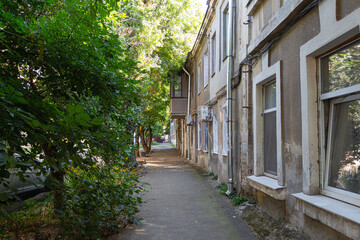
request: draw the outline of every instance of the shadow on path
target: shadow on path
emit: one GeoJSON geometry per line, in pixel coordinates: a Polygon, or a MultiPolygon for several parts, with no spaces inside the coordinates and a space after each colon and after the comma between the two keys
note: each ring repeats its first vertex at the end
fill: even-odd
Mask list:
{"type": "Polygon", "coordinates": [[[148,190],[143,197],[145,202],[141,208],[140,213],[136,216],[143,219],[140,224],[131,226],[127,228],[121,233],[110,237],[109,240],[132,239],[160,240],[167,239],[214,239],[218,240],[235,239],[256,239],[247,225],[235,214],[231,205],[224,197],[218,195],[214,189],[209,183],[208,177],[204,176],[196,170],[183,158],[178,156],[177,150],[173,148],[161,149],[160,148],[153,151],[150,157],[141,159],[147,161],[143,169],[144,175],[141,180],[149,183],[148,190]]]}

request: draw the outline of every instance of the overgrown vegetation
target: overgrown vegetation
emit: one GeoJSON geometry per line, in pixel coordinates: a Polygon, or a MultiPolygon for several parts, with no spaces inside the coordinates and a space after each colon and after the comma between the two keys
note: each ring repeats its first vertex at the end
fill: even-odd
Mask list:
{"type": "Polygon", "coordinates": [[[137,171],[126,168],[116,165],[109,165],[105,166],[95,166],[93,171],[86,171],[79,169],[73,169],[66,175],[65,188],[65,205],[64,214],[65,218],[54,218],[52,213],[54,208],[51,194],[47,193],[41,200],[26,200],[26,205],[18,209],[13,209],[3,206],[0,216],[0,227],[2,230],[2,237],[12,239],[53,239],[57,238],[76,239],[83,239],[85,235],[92,239],[97,239],[116,232],[126,224],[139,221],[133,215],[138,212],[138,206],[142,201],[140,194],[141,188],[138,181],[137,171]]]}

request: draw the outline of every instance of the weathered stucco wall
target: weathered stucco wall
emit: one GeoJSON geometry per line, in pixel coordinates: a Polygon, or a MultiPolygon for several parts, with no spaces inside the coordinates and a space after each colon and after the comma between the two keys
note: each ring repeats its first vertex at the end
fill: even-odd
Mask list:
{"type": "Polygon", "coordinates": [[[360,7],[360,0],[336,0],[336,20],[338,20],[338,21],[342,19],[358,8],[360,7]]]}
{"type": "Polygon", "coordinates": [[[320,31],[319,13],[317,7],[309,13],[283,36],[275,46],[270,50],[269,59],[269,66],[281,60],[282,64],[281,80],[282,84],[281,90],[282,96],[282,118],[284,151],[283,158],[283,162],[285,163],[286,183],[288,194],[287,204],[289,209],[293,209],[295,205],[295,199],[289,194],[302,191],[302,156],[301,143],[302,139],[301,124],[301,109],[300,82],[300,46],[317,35],[320,31]]]}

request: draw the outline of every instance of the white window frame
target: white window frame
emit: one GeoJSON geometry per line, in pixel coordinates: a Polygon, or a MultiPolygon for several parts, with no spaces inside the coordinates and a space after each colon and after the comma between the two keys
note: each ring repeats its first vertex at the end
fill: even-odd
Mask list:
{"type": "MultiPolygon", "coordinates": [[[[338,22],[336,19],[335,12],[326,17],[326,20],[323,21],[324,29],[331,28],[331,31],[322,30],[318,35],[300,47],[300,77],[302,128],[302,155],[303,177],[303,193],[306,195],[313,195],[324,194],[323,187],[323,183],[325,170],[326,154],[324,146],[325,140],[325,127],[321,122],[324,118],[324,113],[321,99],[320,98],[320,88],[318,84],[319,81],[317,63],[318,57],[324,54],[359,34],[360,34],[360,24],[358,20],[359,9],[338,22]],[[353,22],[346,19],[357,19],[353,22]]],[[[360,86],[356,85],[349,88],[342,89],[322,95],[322,98],[329,97],[337,92],[338,94],[346,95],[353,91],[360,91],[360,86]]],[[[347,202],[346,198],[341,197],[342,201],[347,202]]]]}
{"type": "Polygon", "coordinates": [[[319,6],[320,13],[326,11],[326,14],[320,14],[320,20],[321,32],[300,47],[300,80],[301,102],[302,148],[302,173],[303,177],[302,186],[302,193],[291,194],[296,198],[296,208],[308,216],[342,233],[350,238],[357,238],[359,231],[354,231],[360,225],[359,212],[359,207],[350,204],[344,200],[340,201],[322,194],[321,190],[322,184],[325,155],[323,145],[324,141],[323,134],[325,129],[324,124],[320,124],[320,120],[324,119],[322,115],[318,84],[319,80],[317,64],[318,57],[330,51],[340,45],[360,34],[360,8],[356,9],[345,17],[339,20],[336,16],[336,11],[327,11],[335,8],[335,1],[323,1],[319,6]],[[343,225],[339,224],[340,221],[343,225]]]}
{"type": "Polygon", "coordinates": [[[197,128],[198,132],[198,136],[197,134],[198,140],[198,150],[201,150],[201,124],[202,123],[198,122],[198,130],[197,128]]]}
{"type": "Polygon", "coordinates": [[[281,60],[269,67],[268,58],[268,51],[262,57],[262,72],[255,76],[253,80],[253,105],[254,113],[253,118],[254,126],[253,130],[254,144],[254,176],[264,176],[276,179],[279,186],[285,186],[285,177],[283,159],[282,155],[283,153],[282,127],[281,106],[281,60]],[[277,176],[264,172],[264,158],[265,158],[263,150],[264,129],[263,112],[263,87],[270,82],[276,80],[276,128],[277,150],[277,176]]]}
{"type": "Polygon", "coordinates": [[[213,123],[212,121],[213,127],[213,153],[217,154],[218,152],[218,122],[217,117],[214,113],[213,118],[213,123]]]}
{"type": "Polygon", "coordinates": [[[206,88],[208,86],[209,78],[209,53],[207,48],[205,52],[204,51],[203,62],[204,66],[203,67],[203,81],[204,87],[202,88],[206,88]]]}
{"type": "Polygon", "coordinates": [[[223,156],[227,156],[228,154],[228,132],[227,123],[228,119],[227,112],[227,107],[226,102],[223,106],[222,111],[223,118],[222,129],[223,134],[222,139],[223,140],[222,147],[222,154],[223,156]]]}
{"type": "MultiPolygon", "coordinates": [[[[320,82],[319,86],[320,106],[321,115],[320,116],[320,124],[325,125],[325,121],[326,117],[325,112],[325,102],[326,100],[330,101],[329,106],[330,107],[328,115],[329,123],[327,131],[322,125],[321,138],[321,148],[322,158],[321,165],[322,163],[321,181],[322,185],[321,192],[324,195],[350,203],[355,205],[360,206],[360,194],[355,193],[337,188],[328,185],[330,162],[330,154],[332,149],[331,142],[332,144],[333,117],[334,105],[338,103],[342,103],[354,100],[360,100],[360,84],[355,85],[330,92],[325,93],[321,93],[321,84],[323,80],[321,74],[323,69],[321,69],[321,64],[319,64],[319,68],[318,70],[320,74],[319,81],[320,82]],[[325,148],[325,142],[326,132],[328,136],[327,143],[327,148],[325,148]]],[[[337,49],[331,53],[326,55],[325,57],[330,55],[335,52],[351,45],[351,42],[344,47],[337,49]]],[[[358,42],[359,38],[355,41],[358,42]]],[[[321,58],[318,60],[321,61],[321,58]]]]}
{"type": "Polygon", "coordinates": [[[201,63],[200,61],[197,65],[197,77],[198,87],[197,85],[198,91],[198,96],[201,92],[201,63]]]}

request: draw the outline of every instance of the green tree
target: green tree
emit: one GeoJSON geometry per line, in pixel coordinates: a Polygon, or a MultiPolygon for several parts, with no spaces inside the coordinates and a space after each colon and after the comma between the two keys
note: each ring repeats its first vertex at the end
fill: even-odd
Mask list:
{"type": "Polygon", "coordinates": [[[126,37],[119,38],[117,30],[124,16],[115,13],[127,4],[116,0],[101,1],[83,0],[61,1],[49,0],[45,1],[29,0],[16,1],[4,0],[0,3],[0,83],[1,87],[0,94],[0,182],[6,186],[10,168],[19,168],[23,171],[19,173],[24,180],[24,172],[31,167],[43,172],[50,170],[49,180],[54,186],[54,204],[56,213],[61,214],[64,208],[64,177],[69,169],[73,167],[88,169],[98,163],[99,159],[104,162],[126,161],[129,148],[129,132],[133,132],[137,121],[136,115],[138,110],[138,84],[134,77],[137,73],[136,63],[131,56],[126,37]],[[45,154],[44,161],[38,166],[34,160],[41,153],[45,154]]]}
{"type": "Polygon", "coordinates": [[[159,0],[150,1],[136,0],[131,0],[128,6],[124,9],[127,17],[124,20],[126,28],[122,30],[130,35],[132,50],[142,72],[138,77],[140,83],[141,91],[140,99],[141,103],[140,108],[141,112],[140,123],[138,132],[141,138],[142,145],[147,155],[150,154],[152,134],[154,126],[159,125],[164,126],[169,121],[168,117],[169,95],[169,82],[176,78],[177,74],[186,58],[188,51],[190,51],[197,34],[203,15],[200,2],[189,0],[171,0],[167,1],[159,0]]]}

